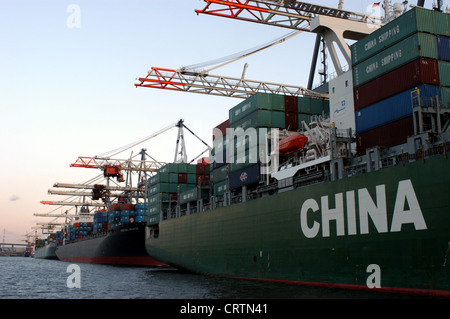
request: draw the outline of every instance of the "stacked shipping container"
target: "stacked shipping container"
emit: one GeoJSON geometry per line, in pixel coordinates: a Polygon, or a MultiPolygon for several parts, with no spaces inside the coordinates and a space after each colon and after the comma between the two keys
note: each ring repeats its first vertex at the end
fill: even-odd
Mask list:
{"type": "Polygon", "coordinates": [[[229,121],[228,119],[217,126],[213,130],[213,148],[211,152],[212,158],[210,169],[210,180],[213,186],[213,195],[223,195],[227,188],[227,183],[226,181],[228,172],[228,168],[226,154],[226,140],[227,130],[229,127],[229,121]]]}
{"type": "Polygon", "coordinates": [[[329,114],[329,101],[325,100],[306,97],[296,97],[273,94],[258,93],[238,104],[229,111],[229,119],[215,128],[219,134],[213,136],[213,147],[212,154],[214,158],[211,169],[211,179],[214,186],[212,191],[216,195],[223,195],[227,188],[227,175],[229,179],[229,188],[233,189],[258,182],[260,178],[260,162],[266,155],[266,132],[272,128],[285,129],[291,131],[298,131],[302,126],[302,121],[309,123],[313,115],[320,115],[329,114]],[[255,129],[254,131],[248,129],[255,129]]]}
{"type": "MultiPolygon", "coordinates": [[[[147,217],[147,224],[151,225],[160,222],[160,213],[166,211],[172,204],[174,208],[178,201],[178,196],[184,195],[185,198],[190,197],[186,194],[197,189],[197,185],[201,187],[209,187],[209,162],[205,159],[201,159],[197,165],[181,163],[169,163],[159,169],[156,175],[152,176],[148,181],[147,192],[148,198],[147,217]]],[[[202,193],[202,197],[205,193],[205,192],[202,193]]]]}
{"type": "Polygon", "coordinates": [[[66,227],[61,237],[57,242],[58,244],[62,244],[62,239],[64,238],[68,240],[81,239],[88,236],[100,234],[115,230],[120,225],[137,223],[141,223],[145,222],[145,217],[147,213],[147,207],[145,203],[137,203],[136,205],[127,203],[116,203],[109,206],[108,210],[102,209],[94,213],[92,222],[76,222],[66,227]]]}
{"type": "MultiPolygon", "coordinates": [[[[437,36],[438,62],[438,66],[439,70],[440,78],[442,105],[443,108],[450,108],[450,36],[437,36]]],[[[450,24],[450,20],[446,26],[449,30],[448,24],[450,24]]]]}
{"type": "Polygon", "coordinates": [[[179,203],[183,205],[191,202],[195,202],[199,199],[208,199],[210,192],[210,172],[209,159],[205,158],[201,158],[203,159],[198,160],[196,167],[196,185],[180,193],[179,203]]]}
{"type": "Polygon", "coordinates": [[[440,86],[448,82],[448,72],[444,77],[440,71],[444,72],[448,66],[444,61],[440,61],[445,55],[445,44],[450,30],[449,15],[416,7],[351,46],[354,87],[355,115],[358,154],[363,154],[367,148],[377,146],[388,147],[406,142],[407,137],[414,133],[414,127],[412,112],[413,104],[418,102],[415,96],[419,88],[420,96],[420,101],[423,106],[437,106],[437,98],[442,107],[448,106],[448,95],[447,90],[440,86]]]}

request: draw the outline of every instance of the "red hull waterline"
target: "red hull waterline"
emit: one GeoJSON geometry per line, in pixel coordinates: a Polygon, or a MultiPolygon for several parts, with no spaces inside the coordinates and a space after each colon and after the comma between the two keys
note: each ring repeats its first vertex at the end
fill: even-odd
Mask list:
{"type": "Polygon", "coordinates": [[[246,280],[250,280],[280,283],[294,285],[299,285],[319,287],[325,288],[336,289],[356,290],[375,291],[385,293],[404,294],[433,297],[442,298],[450,298],[450,292],[444,290],[422,289],[401,288],[395,287],[390,287],[370,288],[367,286],[344,284],[323,283],[315,282],[294,281],[282,280],[265,279],[257,278],[237,277],[229,276],[223,276],[209,275],[212,277],[217,277],[235,279],[246,280]]]}

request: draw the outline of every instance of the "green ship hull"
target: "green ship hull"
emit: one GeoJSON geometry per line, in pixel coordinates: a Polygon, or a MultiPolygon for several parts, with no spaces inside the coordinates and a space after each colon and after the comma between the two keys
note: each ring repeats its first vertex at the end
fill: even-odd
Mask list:
{"type": "Polygon", "coordinates": [[[450,161],[444,154],[434,157],[334,181],[326,182],[233,205],[175,218],[159,221],[158,236],[152,236],[149,226],[146,233],[146,249],[150,255],[167,264],[199,274],[354,289],[372,289],[384,292],[395,292],[450,297],[450,161]]]}

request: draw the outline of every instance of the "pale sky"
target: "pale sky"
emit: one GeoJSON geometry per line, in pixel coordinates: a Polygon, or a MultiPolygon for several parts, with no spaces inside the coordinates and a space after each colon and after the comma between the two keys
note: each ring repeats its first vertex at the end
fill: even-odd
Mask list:
{"type": "MultiPolygon", "coordinates": [[[[260,45],[291,32],[286,29],[197,14],[193,10],[205,8],[203,0],[45,0],[0,0],[0,165],[1,169],[0,200],[0,236],[6,229],[6,242],[17,242],[38,222],[49,222],[49,218],[35,217],[32,213],[46,213],[57,207],[41,205],[40,200],[61,200],[66,197],[46,194],[55,182],[82,183],[102,173],[100,170],[68,167],[80,156],[94,156],[141,139],[183,118],[187,126],[212,145],[212,128],[228,118],[228,110],[242,101],[238,99],[134,87],[135,79],[146,75],[151,66],[177,68],[218,58],[260,45]],[[78,25],[74,24],[72,5],[80,9],[78,25]]],[[[281,44],[223,68],[215,70],[212,74],[240,77],[244,63],[248,62],[247,79],[303,86],[307,86],[315,34],[303,33],[281,44]]],[[[161,161],[172,161],[175,151],[176,130],[134,149],[135,154],[144,146],[154,158],[161,161]]],[[[347,1],[343,9],[364,13],[374,1],[347,1]]],[[[189,156],[194,157],[204,149],[190,137],[187,147],[189,156]]],[[[337,7],[339,0],[331,1],[312,1],[317,4],[337,7]]],[[[115,158],[127,158],[131,151],[115,158]]],[[[431,8],[431,1],[426,1],[426,7],[431,8]]]]}

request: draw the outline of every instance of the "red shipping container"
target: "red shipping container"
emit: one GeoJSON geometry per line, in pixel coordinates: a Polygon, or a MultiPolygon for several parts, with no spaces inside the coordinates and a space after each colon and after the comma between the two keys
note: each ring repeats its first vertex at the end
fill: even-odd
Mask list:
{"type": "MultiPolygon", "coordinates": [[[[229,120],[227,120],[220,124],[216,127],[214,129],[218,129],[222,134],[222,136],[225,136],[226,134],[226,129],[229,128],[229,120]]],[[[213,131],[213,141],[217,138],[214,133],[214,130],[213,131]]]]}
{"type": "Polygon", "coordinates": [[[204,175],[205,173],[205,165],[197,165],[196,168],[196,175],[204,175]]]}
{"type": "Polygon", "coordinates": [[[200,183],[201,186],[208,186],[210,182],[210,175],[198,175],[197,178],[197,186],[200,183]]]}
{"type": "Polygon", "coordinates": [[[178,173],[178,183],[181,184],[187,184],[187,173],[178,173]]]}
{"type": "Polygon", "coordinates": [[[408,137],[414,134],[414,130],[413,115],[407,117],[359,134],[358,133],[356,137],[357,143],[357,155],[363,155],[366,153],[366,149],[369,149],[378,146],[382,148],[390,147],[405,143],[406,143],[408,137]]]}
{"type": "Polygon", "coordinates": [[[117,211],[121,210],[121,205],[120,203],[116,203],[109,206],[109,211],[117,211]]]}
{"type": "Polygon", "coordinates": [[[298,112],[298,98],[294,96],[286,96],[285,94],[284,98],[285,102],[285,112],[296,113],[298,112]]]}
{"type": "Polygon", "coordinates": [[[135,210],[135,204],[134,204],[125,203],[121,205],[121,210],[135,210]]]}
{"type": "Polygon", "coordinates": [[[438,63],[436,60],[425,58],[420,58],[378,78],[359,87],[354,89],[354,100],[355,110],[359,110],[380,101],[407,90],[421,84],[432,84],[438,86],[440,85],[440,80],[438,63]]]}
{"type": "Polygon", "coordinates": [[[297,131],[299,128],[299,122],[298,113],[296,112],[286,112],[285,115],[285,128],[290,131],[297,131]]]}

